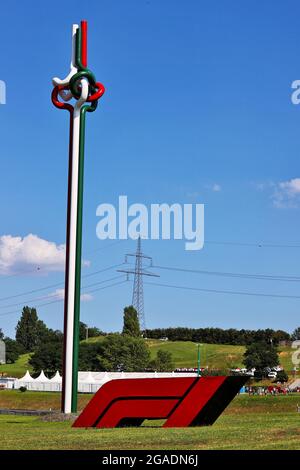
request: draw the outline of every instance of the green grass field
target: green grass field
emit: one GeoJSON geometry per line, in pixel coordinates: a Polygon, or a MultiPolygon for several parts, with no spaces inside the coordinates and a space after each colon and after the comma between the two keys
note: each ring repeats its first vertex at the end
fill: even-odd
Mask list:
{"type": "MultiPolygon", "coordinates": [[[[245,351],[245,346],[240,346],[213,344],[203,343],[200,348],[201,362],[202,367],[207,367],[214,369],[219,369],[224,370],[230,368],[243,367],[243,355],[245,351]]],[[[197,345],[192,342],[171,341],[147,340],[147,345],[148,343],[153,358],[159,348],[171,352],[176,367],[197,367],[197,345]]],[[[293,368],[292,357],[294,350],[288,347],[278,348],[280,363],[286,371],[290,372],[293,368]]]]}
{"type": "Polygon", "coordinates": [[[9,376],[20,378],[21,377],[25,374],[27,370],[32,371],[32,367],[28,364],[28,360],[30,359],[30,354],[22,354],[15,363],[11,364],[0,365],[0,374],[4,373],[9,376]]]}
{"type": "MultiPolygon", "coordinates": [[[[203,344],[201,347],[201,363],[203,367],[207,365],[211,368],[216,368],[225,369],[229,367],[238,367],[242,366],[242,357],[245,350],[244,346],[219,345],[211,344],[203,344]]],[[[159,349],[166,350],[172,353],[173,361],[176,367],[197,367],[197,346],[195,343],[188,341],[164,341],[147,339],[146,341],[151,353],[151,359],[153,359],[159,349]]],[[[86,340],[92,344],[98,341],[102,341],[104,337],[96,337],[86,340]]]]}
{"type": "MultiPolygon", "coordinates": [[[[296,412],[296,405],[300,400],[300,396],[295,394],[288,396],[237,396],[213,426],[196,428],[162,429],[156,427],[162,422],[147,421],[142,428],[114,429],[101,430],[89,429],[73,429],[69,422],[48,422],[39,417],[29,417],[4,415],[0,416],[0,449],[81,449],[85,450],[98,449],[112,450],[117,449],[154,449],[158,450],[175,449],[281,449],[300,450],[300,414],[296,412]]],[[[0,392],[0,408],[7,398],[7,394],[12,393],[12,400],[16,400],[17,393],[28,403],[33,401],[40,404],[46,398],[47,404],[51,402],[53,407],[59,402],[59,396],[50,398],[55,394],[9,392],[0,392]],[[38,396],[44,395],[43,399],[38,396]]],[[[80,407],[85,404],[81,400],[80,407]]],[[[85,396],[84,401],[90,397],[85,396]]]]}
{"type": "MultiPolygon", "coordinates": [[[[245,346],[218,345],[213,344],[203,344],[200,348],[200,354],[201,366],[204,367],[208,366],[209,368],[224,369],[235,367],[241,367],[243,356],[245,350],[245,346]]],[[[159,349],[168,351],[172,353],[173,360],[176,367],[197,367],[197,346],[194,342],[171,341],[147,340],[147,343],[150,349],[152,358],[154,358],[159,349]]]]}
{"type": "MultiPolygon", "coordinates": [[[[27,391],[22,393],[18,390],[0,390],[0,408],[5,409],[34,410],[53,410],[60,411],[60,393],[54,392],[45,392],[27,391]]],[[[83,409],[88,402],[92,396],[91,394],[79,394],[78,403],[78,408],[79,410],[83,409]]]]}
{"type": "MultiPolygon", "coordinates": [[[[245,346],[239,346],[212,344],[203,344],[200,349],[201,359],[201,366],[210,368],[223,370],[236,367],[242,367],[243,354],[245,350],[245,346]]],[[[151,352],[151,358],[155,358],[156,352],[160,349],[171,351],[175,367],[197,367],[197,346],[194,342],[172,341],[146,340],[151,352]]],[[[24,375],[27,369],[30,371],[32,370],[28,363],[30,355],[26,354],[21,356],[15,364],[0,365],[0,373],[4,373],[16,377],[20,377],[24,375]]],[[[279,356],[281,364],[286,371],[290,372],[293,367],[291,357],[294,350],[287,347],[279,349],[279,356]]],[[[87,340],[90,342],[102,341],[104,337],[97,337],[87,340]]]]}

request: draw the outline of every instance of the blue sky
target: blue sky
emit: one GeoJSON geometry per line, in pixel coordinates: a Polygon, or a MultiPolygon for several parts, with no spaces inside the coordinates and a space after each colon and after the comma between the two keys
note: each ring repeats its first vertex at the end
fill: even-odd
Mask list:
{"type": "MultiPolygon", "coordinates": [[[[126,194],[130,203],[205,203],[205,240],[223,243],[207,243],[200,252],[185,252],[183,241],[143,241],[143,250],[153,258],[155,264],[213,271],[292,276],[298,276],[300,247],[299,233],[300,181],[300,107],[291,103],[291,82],[300,78],[299,41],[299,6],[297,2],[247,1],[181,2],[176,0],[120,1],[64,2],[64,7],[56,9],[51,5],[30,1],[22,3],[13,0],[2,6],[0,79],[7,83],[7,105],[0,105],[1,139],[0,236],[25,237],[30,234],[58,245],[65,241],[68,128],[67,114],[53,107],[50,100],[52,76],[66,76],[69,67],[71,24],[86,18],[89,23],[89,66],[107,89],[96,113],[87,116],[83,252],[90,265],[82,270],[85,275],[123,261],[125,253],[135,251],[135,241],[114,243],[96,239],[96,207],[103,202],[116,203],[119,195],[126,194]],[[288,247],[269,248],[269,243],[288,247]]],[[[208,326],[246,328],[280,328],[290,331],[299,325],[300,299],[232,295],[171,289],[145,284],[145,310],[147,327],[179,326],[201,327],[208,326]]],[[[36,265],[12,252],[14,265],[0,275],[0,300],[0,318],[0,328],[12,336],[22,306],[9,306],[21,302],[33,305],[44,302],[35,298],[53,294],[54,288],[13,298],[17,294],[36,290],[63,281],[63,273],[54,262],[51,270],[43,268],[37,273],[30,273],[36,265]]],[[[299,296],[299,283],[210,276],[153,270],[161,275],[160,283],[210,289],[299,296]]],[[[123,307],[131,302],[132,282],[93,293],[93,300],[82,302],[82,320],[105,330],[121,329],[123,307]]],[[[39,315],[51,328],[62,328],[63,306],[61,302],[38,308],[39,315]]],[[[94,276],[83,284],[104,281],[118,275],[113,269],[94,276]]],[[[0,261],[7,238],[1,240],[0,261]]]]}

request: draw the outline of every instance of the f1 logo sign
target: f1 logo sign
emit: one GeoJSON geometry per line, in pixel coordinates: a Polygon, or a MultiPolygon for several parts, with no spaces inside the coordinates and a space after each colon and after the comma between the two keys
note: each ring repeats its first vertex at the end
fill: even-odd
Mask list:
{"type": "Polygon", "coordinates": [[[130,379],[111,380],[101,387],[74,423],[73,427],[86,427],[109,428],[127,426],[140,426],[145,419],[165,419],[164,427],[180,427],[212,425],[249,378],[245,376],[216,376],[212,377],[130,379]]]}

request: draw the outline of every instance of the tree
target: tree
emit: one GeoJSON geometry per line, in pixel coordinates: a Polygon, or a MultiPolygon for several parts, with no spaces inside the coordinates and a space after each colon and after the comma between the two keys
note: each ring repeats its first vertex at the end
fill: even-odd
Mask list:
{"type": "Polygon", "coordinates": [[[1,328],[0,329],[0,340],[3,340],[4,338],[4,334],[1,328]]]}
{"type": "Polygon", "coordinates": [[[138,314],[135,308],[131,305],[132,306],[126,307],[124,308],[124,312],[123,321],[124,321],[122,334],[124,335],[128,335],[134,337],[140,337],[141,335],[140,327],[139,323],[138,314]]]}
{"type": "Polygon", "coordinates": [[[84,342],[80,344],[79,349],[79,370],[84,371],[100,371],[99,357],[102,353],[102,346],[100,341],[97,342],[91,343],[84,342]]]}
{"type": "Polygon", "coordinates": [[[156,358],[149,363],[149,367],[159,372],[170,371],[174,370],[174,364],[172,358],[172,353],[168,351],[160,350],[158,350],[157,353],[156,358]]]}
{"type": "Polygon", "coordinates": [[[49,331],[44,323],[39,319],[35,308],[31,308],[25,305],[22,312],[21,318],[18,322],[16,329],[16,340],[23,348],[25,352],[32,352],[40,343],[45,342],[45,338],[49,331]]]}
{"type": "Polygon", "coordinates": [[[62,370],[62,354],[63,346],[62,335],[52,336],[51,342],[41,343],[36,349],[32,357],[30,358],[29,363],[33,368],[35,372],[40,372],[42,369],[49,376],[54,374],[57,370],[61,372],[62,370]]]}
{"type": "Polygon", "coordinates": [[[255,369],[261,371],[268,367],[272,368],[279,364],[277,349],[270,344],[263,342],[258,342],[252,344],[248,346],[244,354],[244,358],[243,362],[248,369],[257,368],[255,369]]]}
{"type": "Polygon", "coordinates": [[[143,371],[149,363],[150,355],[149,349],[142,338],[135,338],[128,335],[112,334],[108,334],[103,340],[93,343],[81,343],[79,351],[79,370],[104,371],[116,371],[120,370],[129,371],[143,371]]]}
{"type": "Polygon", "coordinates": [[[79,326],[79,340],[81,341],[86,339],[87,328],[88,328],[87,324],[84,323],[80,321],[79,326]]]}
{"type": "Polygon", "coordinates": [[[287,373],[283,370],[278,372],[275,380],[274,381],[274,382],[278,382],[283,383],[288,382],[288,377],[287,373]]]}
{"type": "Polygon", "coordinates": [[[12,338],[5,337],[4,340],[5,345],[6,349],[6,363],[14,363],[24,351],[22,347],[19,345],[17,341],[10,339],[12,338]]]}
{"type": "Polygon", "coordinates": [[[89,327],[88,330],[88,336],[89,338],[101,336],[105,336],[107,334],[96,327],[89,327]]]}
{"type": "Polygon", "coordinates": [[[300,340],[300,327],[297,327],[293,332],[291,336],[291,340],[293,341],[300,340]]]}
{"type": "Polygon", "coordinates": [[[85,340],[87,336],[90,338],[99,336],[103,336],[106,334],[100,330],[96,327],[88,327],[88,325],[82,322],[80,322],[79,331],[79,337],[80,341],[85,340]]]}
{"type": "Polygon", "coordinates": [[[100,342],[101,346],[101,351],[98,357],[100,370],[114,371],[121,370],[132,372],[139,371],[143,371],[148,366],[150,358],[150,352],[145,342],[142,338],[138,338],[127,335],[111,334],[106,336],[102,342],[100,342]]]}
{"type": "Polygon", "coordinates": [[[254,343],[263,341],[267,342],[271,342],[275,345],[284,340],[286,341],[290,340],[290,334],[282,330],[274,330],[270,329],[260,330],[247,330],[243,329],[239,330],[233,329],[229,329],[225,330],[220,328],[200,328],[196,329],[183,327],[179,327],[175,328],[162,328],[150,330],[145,330],[145,337],[157,339],[167,336],[170,341],[191,341],[197,343],[224,344],[243,345],[248,345],[254,343]]]}

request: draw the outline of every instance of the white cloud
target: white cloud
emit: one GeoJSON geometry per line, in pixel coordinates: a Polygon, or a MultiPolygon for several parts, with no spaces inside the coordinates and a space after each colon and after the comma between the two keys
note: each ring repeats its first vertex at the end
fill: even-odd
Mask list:
{"type": "Polygon", "coordinates": [[[65,255],[65,245],[57,245],[56,243],[48,241],[38,237],[37,235],[29,234],[23,238],[19,236],[6,235],[0,236],[0,273],[3,274],[19,272],[25,271],[31,268],[36,269],[40,268],[42,272],[57,271],[64,271],[65,255]]]}
{"type": "Polygon", "coordinates": [[[91,294],[87,293],[83,293],[82,295],[81,293],[81,301],[85,302],[89,302],[89,301],[93,300],[93,296],[91,294]]]}
{"type": "Polygon", "coordinates": [[[279,185],[280,189],[281,189],[286,192],[291,196],[293,196],[299,194],[300,194],[300,178],[295,178],[284,182],[280,182],[279,185]]]}
{"type": "Polygon", "coordinates": [[[50,296],[54,296],[55,297],[59,300],[64,300],[64,289],[62,288],[63,289],[58,289],[52,294],[50,294],[50,296]]]}
{"type": "Polygon", "coordinates": [[[300,178],[298,177],[289,180],[277,182],[272,181],[258,182],[260,183],[254,182],[253,184],[256,190],[263,192],[264,191],[268,192],[275,208],[296,208],[300,207],[300,178]]]}
{"type": "Polygon", "coordinates": [[[300,203],[300,178],[294,178],[289,180],[280,182],[275,185],[275,189],[272,195],[273,205],[278,208],[295,208],[299,207],[300,203]]]}
{"type": "MultiPolygon", "coordinates": [[[[214,192],[218,192],[222,191],[222,186],[218,183],[214,182],[216,183],[210,184],[206,184],[202,187],[206,190],[214,192]]],[[[185,195],[189,198],[194,198],[192,199],[198,198],[201,196],[201,192],[196,190],[197,191],[188,191],[185,195]]]]}
{"type": "MultiPolygon", "coordinates": [[[[36,270],[43,273],[58,271],[64,271],[65,263],[65,245],[49,241],[41,238],[33,234],[29,234],[24,237],[8,235],[4,235],[0,237],[0,274],[12,274],[16,273],[25,274],[32,269],[32,271],[36,270]]],[[[89,266],[89,261],[83,260],[83,266],[89,266]]]]}
{"type": "Polygon", "coordinates": [[[222,190],[221,185],[217,184],[219,183],[215,183],[211,186],[211,190],[215,192],[220,192],[222,190]]]}
{"type": "MultiPolygon", "coordinates": [[[[57,289],[51,296],[53,296],[59,300],[64,300],[64,290],[62,287],[61,289],[57,289]]],[[[82,295],[81,293],[81,301],[84,302],[88,302],[92,300],[93,300],[93,296],[91,294],[87,293],[83,293],[82,295]]]]}

